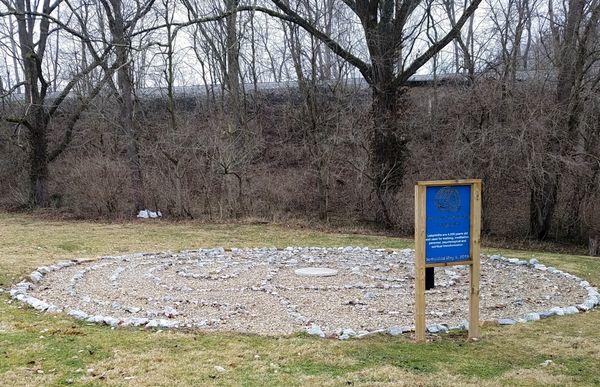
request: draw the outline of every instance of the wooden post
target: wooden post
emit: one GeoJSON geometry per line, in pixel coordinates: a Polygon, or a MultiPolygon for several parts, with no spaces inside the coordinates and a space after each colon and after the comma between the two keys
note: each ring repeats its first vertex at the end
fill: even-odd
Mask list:
{"type": "Polygon", "coordinates": [[[478,339],[480,334],[479,307],[480,293],[480,288],[479,284],[480,278],[480,237],[481,215],[481,181],[474,181],[471,186],[471,227],[470,231],[471,235],[471,244],[470,248],[471,254],[470,286],[469,305],[469,339],[478,339]]]}
{"type": "Polygon", "coordinates": [[[415,280],[415,337],[417,342],[424,342],[426,337],[425,334],[425,310],[426,306],[425,301],[425,213],[426,187],[418,185],[415,188],[415,280]]]}

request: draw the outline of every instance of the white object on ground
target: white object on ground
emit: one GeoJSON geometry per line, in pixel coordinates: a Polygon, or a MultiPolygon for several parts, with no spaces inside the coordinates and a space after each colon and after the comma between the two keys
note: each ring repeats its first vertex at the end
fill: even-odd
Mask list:
{"type": "Polygon", "coordinates": [[[144,210],[140,210],[137,216],[137,218],[144,219],[153,218],[157,218],[162,217],[162,213],[160,211],[156,211],[156,212],[146,209],[144,210]]]}

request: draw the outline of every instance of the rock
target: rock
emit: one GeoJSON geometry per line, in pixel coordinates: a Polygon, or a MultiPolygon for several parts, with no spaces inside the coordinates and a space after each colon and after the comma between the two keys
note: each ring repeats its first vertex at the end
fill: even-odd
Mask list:
{"type": "Polygon", "coordinates": [[[545,265],[541,264],[537,264],[533,266],[535,267],[534,268],[538,270],[545,271],[547,270],[547,267],[545,265]]]}
{"type": "Polygon", "coordinates": [[[540,316],[538,313],[532,312],[525,315],[524,318],[527,321],[535,321],[540,320],[540,316]]]}
{"type": "Polygon", "coordinates": [[[462,320],[459,324],[448,327],[448,330],[453,331],[464,331],[468,330],[469,326],[469,322],[466,320],[462,320]]]}
{"type": "Polygon", "coordinates": [[[44,275],[47,274],[52,271],[49,267],[43,266],[37,269],[38,272],[44,275]]]}
{"type": "Polygon", "coordinates": [[[172,318],[180,314],[175,308],[167,306],[164,310],[163,313],[166,317],[171,318],[172,318]]]}
{"type": "Polygon", "coordinates": [[[440,328],[439,328],[438,324],[433,324],[428,326],[427,325],[427,330],[429,333],[436,334],[441,332],[440,328]]]}
{"type": "Polygon", "coordinates": [[[560,307],[555,307],[550,309],[550,312],[554,312],[553,313],[558,316],[563,316],[565,313],[564,309],[560,307]]]}
{"type": "Polygon", "coordinates": [[[63,260],[65,261],[61,261],[55,264],[57,266],[60,268],[64,268],[69,267],[75,265],[75,262],[71,261],[63,260]]]}
{"type": "Polygon", "coordinates": [[[529,260],[529,264],[532,266],[536,266],[534,265],[539,264],[539,261],[537,259],[533,258],[529,260]]]}
{"type": "Polygon", "coordinates": [[[305,268],[301,268],[294,271],[296,275],[300,276],[315,277],[324,277],[333,276],[337,275],[338,271],[334,269],[318,267],[309,267],[305,268]]]}
{"type": "Polygon", "coordinates": [[[540,366],[546,367],[553,363],[553,361],[549,359],[547,360],[543,361],[545,362],[540,363],[540,366]]]}
{"type": "Polygon", "coordinates": [[[68,315],[76,319],[83,320],[87,319],[88,318],[88,314],[80,310],[70,310],[68,313],[68,315]]]}
{"type": "Polygon", "coordinates": [[[176,321],[163,319],[151,319],[145,326],[148,328],[161,328],[159,327],[168,328],[174,328],[178,326],[180,324],[176,321]]]}
{"type": "Polygon", "coordinates": [[[56,313],[60,313],[64,310],[56,305],[50,304],[48,308],[46,310],[47,313],[55,314],[56,313]]]}
{"type": "Polygon", "coordinates": [[[137,327],[138,326],[142,326],[148,324],[149,320],[148,318],[127,318],[123,320],[123,325],[126,326],[133,326],[137,327]]]}
{"type": "Polygon", "coordinates": [[[33,271],[29,276],[32,282],[35,283],[40,282],[44,275],[37,271],[33,271]]]}
{"type": "Polygon", "coordinates": [[[16,298],[16,296],[22,294],[26,294],[27,292],[31,287],[31,283],[27,282],[21,282],[11,289],[9,293],[10,293],[11,297],[16,298]]]}
{"type": "Polygon", "coordinates": [[[512,319],[508,318],[501,318],[503,319],[498,319],[497,321],[499,325],[515,325],[516,323],[516,321],[512,319]]]}
{"type": "Polygon", "coordinates": [[[214,368],[216,371],[221,373],[226,372],[225,368],[221,366],[214,366],[214,368]]]}
{"type": "Polygon", "coordinates": [[[35,309],[41,311],[45,311],[52,306],[44,301],[32,297],[30,298],[30,302],[29,304],[35,309]]]}
{"type": "Polygon", "coordinates": [[[394,327],[390,327],[387,331],[390,335],[395,336],[397,336],[407,332],[410,332],[412,328],[408,327],[392,326],[394,327]]]}
{"type": "Polygon", "coordinates": [[[513,264],[517,264],[519,261],[519,259],[517,258],[511,258],[507,260],[509,261],[508,262],[513,264]]]}
{"type": "Polygon", "coordinates": [[[100,315],[94,315],[96,316],[92,316],[88,317],[86,321],[93,323],[103,323],[105,317],[100,315]]]}
{"type": "Polygon", "coordinates": [[[112,327],[115,327],[119,325],[120,320],[113,317],[108,317],[108,316],[104,318],[103,322],[108,325],[112,327]]]}
{"type": "Polygon", "coordinates": [[[347,328],[342,330],[342,335],[355,336],[356,334],[357,333],[353,330],[349,328],[347,328]]]}
{"type": "Polygon", "coordinates": [[[366,330],[361,330],[359,331],[358,331],[355,337],[358,338],[362,338],[371,334],[373,333],[366,330]]]}
{"type": "Polygon", "coordinates": [[[142,310],[140,309],[142,308],[136,307],[129,307],[125,309],[127,310],[126,311],[130,313],[137,313],[142,310]]]}
{"type": "Polygon", "coordinates": [[[319,326],[313,324],[307,329],[307,333],[311,335],[316,335],[322,338],[326,337],[325,336],[325,334],[319,326]]]}
{"type": "Polygon", "coordinates": [[[574,306],[569,306],[565,308],[564,309],[564,314],[567,315],[577,314],[580,311],[574,306]]]}
{"type": "Polygon", "coordinates": [[[539,313],[540,320],[541,319],[545,319],[554,316],[555,314],[556,313],[551,310],[547,310],[549,311],[544,311],[539,313]]]}

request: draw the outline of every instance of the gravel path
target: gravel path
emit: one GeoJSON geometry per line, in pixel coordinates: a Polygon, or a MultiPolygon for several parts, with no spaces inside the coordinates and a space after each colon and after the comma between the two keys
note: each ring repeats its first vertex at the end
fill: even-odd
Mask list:
{"type": "MultiPolygon", "coordinates": [[[[77,318],[114,325],[145,325],[151,327],[183,327],[264,334],[287,334],[304,330],[323,337],[333,335],[343,338],[385,331],[395,335],[410,330],[414,320],[414,252],[410,250],[391,252],[380,249],[350,247],[330,249],[289,247],[283,250],[269,249],[207,249],[174,253],[138,254],[116,257],[104,257],[94,261],[67,261],[39,269],[31,274],[31,282],[21,282],[10,292],[13,296],[39,309],[54,312],[65,311],[77,318]],[[294,270],[309,267],[323,267],[337,270],[337,274],[323,277],[297,275],[294,270]]],[[[481,320],[494,320],[506,324],[587,310],[598,304],[598,290],[576,276],[536,263],[495,256],[482,258],[481,279],[481,320]]],[[[426,292],[428,329],[432,333],[464,328],[468,312],[468,267],[436,268],[436,288],[426,292]]]]}

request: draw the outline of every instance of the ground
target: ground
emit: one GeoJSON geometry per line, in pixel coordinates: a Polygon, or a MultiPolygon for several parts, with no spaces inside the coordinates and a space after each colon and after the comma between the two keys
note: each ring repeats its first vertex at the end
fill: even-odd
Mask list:
{"type": "MultiPolygon", "coordinates": [[[[357,384],[484,385],[516,384],[521,385],[600,385],[600,311],[506,327],[484,326],[480,342],[467,342],[463,335],[445,335],[426,344],[413,344],[409,337],[392,337],[384,335],[349,341],[325,340],[301,334],[283,337],[270,337],[235,334],[116,329],[82,323],[62,315],[54,316],[37,312],[10,300],[7,293],[0,293],[0,385],[85,384],[185,385],[190,384],[303,385],[310,384],[339,385],[357,384]]],[[[203,247],[286,246],[290,245],[339,246],[356,245],[394,249],[412,247],[412,240],[389,237],[319,232],[304,228],[257,225],[209,225],[197,223],[139,222],[117,224],[41,220],[28,215],[0,214],[0,287],[6,288],[40,265],[52,263],[62,258],[87,257],[128,252],[174,250],[203,247]]],[[[583,277],[596,285],[600,284],[600,259],[585,256],[524,251],[484,249],[484,253],[495,253],[524,258],[535,257],[544,263],[583,277]]]]}

